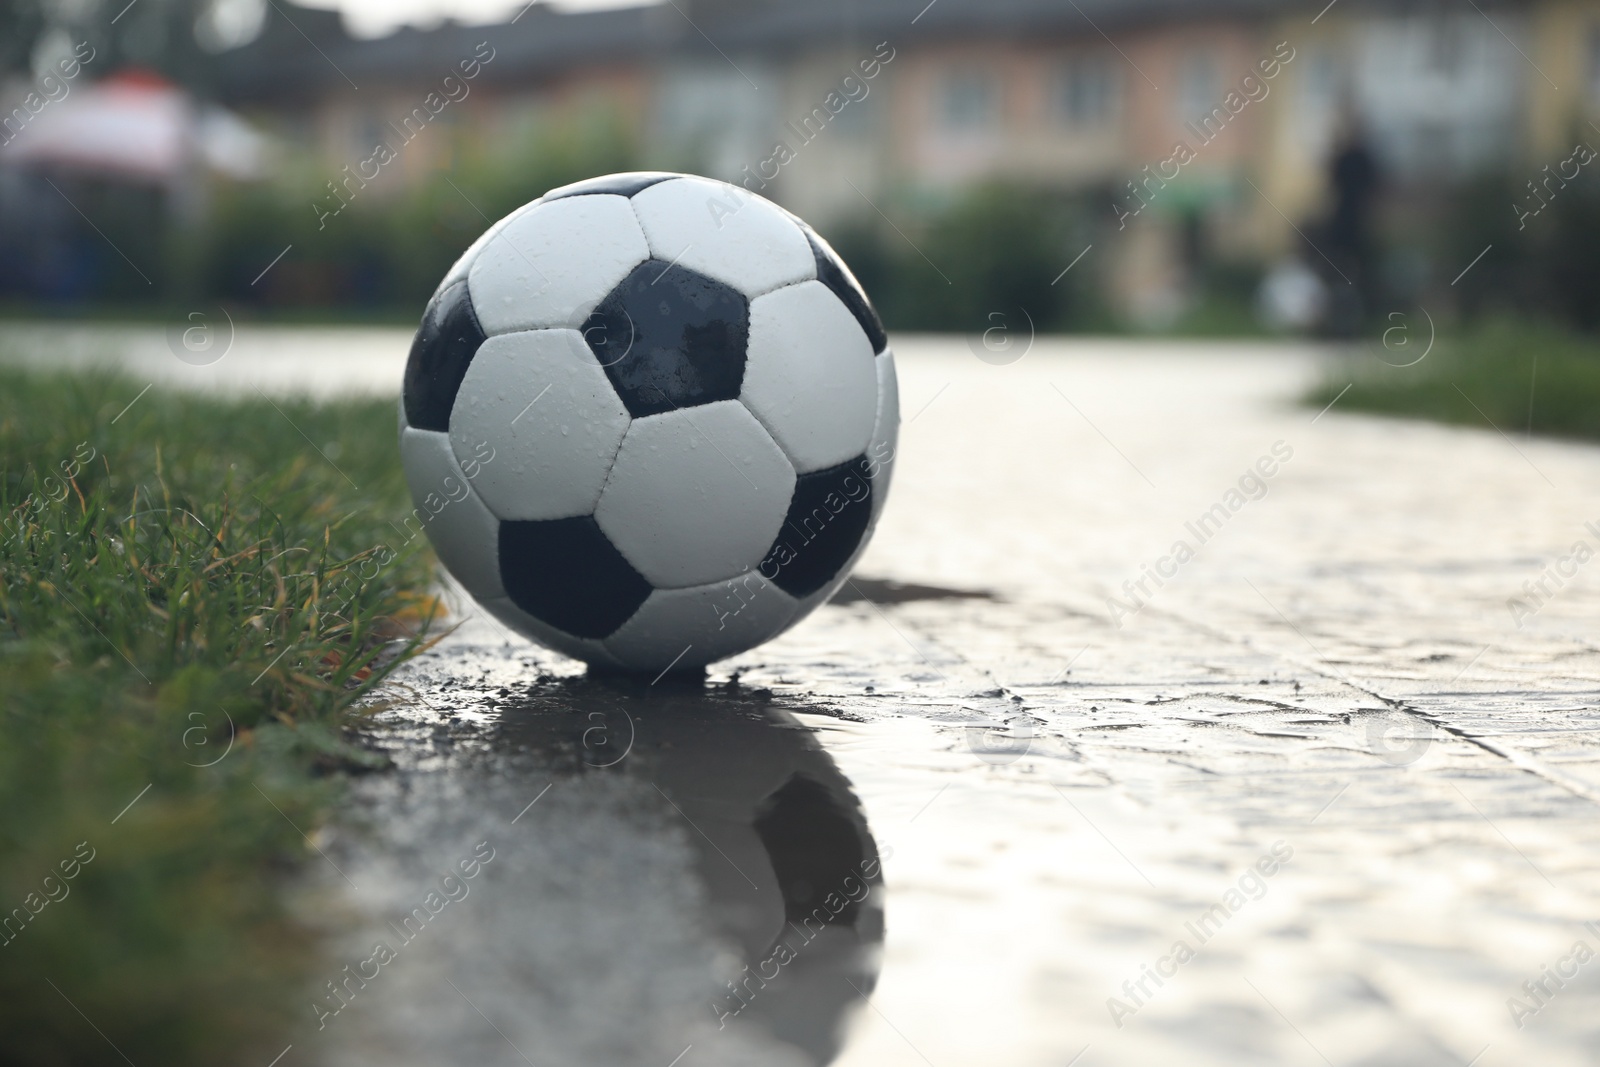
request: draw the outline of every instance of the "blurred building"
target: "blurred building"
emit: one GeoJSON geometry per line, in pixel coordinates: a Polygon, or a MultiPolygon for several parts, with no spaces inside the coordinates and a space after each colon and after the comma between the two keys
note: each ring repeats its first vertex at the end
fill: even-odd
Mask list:
{"type": "Polygon", "coordinates": [[[1600,3],[1553,0],[1466,5],[1395,0],[1340,0],[1322,11],[1283,0],[823,0],[801,5],[770,0],[679,0],[675,3],[565,14],[538,4],[507,25],[403,30],[379,40],[353,40],[332,13],[275,5],[259,38],[230,56],[223,85],[228,100],[291,137],[314,143],[331,173],[370,154],[481,41],[493,51],[465,97],[438,116],[445,134],[409,142],[397,170],[412,179],[445,166],[462,143],[513,143],[540,124],[606,115],[636,136],[647,158],[754,186],[822,226],[900,206],[938,203],[975,181],[1005,179],[1101,194],[1115,232],[1115,286],[1123,306],[1153,318],[1182,295],[1187,265],[1199,255],[1273,257],[1303,249],[1295,227],[1325,210],[1327,161],[1341,135],[1364,137],[1393,189],[1419,189],[1485,165],[1561,158],[1574,136],[1590,135],[1600,99],[1600,3]],[[1173,159],[1180,143],[1193,158],[1173,159]]]}
{"type": "Polygon", "coordinates": [[[1527,168],[1529,178],[1568,155],[1575,138],[1600,136],[1600,0],[1315,0],[706,0],[569,12],[534,3],[503,25],[407,28],[377,40],[351,37],[336,13],[274,0],[235,0],[256,13],[222,55],[216,86],[222,104],[250,118],[338,192],[360,172],[362,196],[378,201],[450,168],[463,151],[511,150],[551,128],[606,125],[622,132],[650,165],[696,170],[757,188],[827,230],[845,221],[918,218],[980,181],[1004,180],[1080,194],[1103,207],[1105,275],[1122,310],[1158,322],[1181,306],[1199,261],[1309,259],[1319,271],[1320,226],[1340,210],[1330,199],[1329,157],[1354,143],[1367,153],[1401,225],[1428,212],[1431,191],[1483,168],[1527,168]]]}

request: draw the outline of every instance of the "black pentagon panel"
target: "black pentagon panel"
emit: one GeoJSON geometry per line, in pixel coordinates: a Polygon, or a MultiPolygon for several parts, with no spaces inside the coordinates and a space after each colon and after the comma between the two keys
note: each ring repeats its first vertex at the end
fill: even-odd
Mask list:
{"type": "Polygon", "coordinates": [[[592,516],[543,521],[502,521],[499,528],[498,553],[503,585],[513,603],[532,616],[571,635],[586,638],[605,638],[626,622],[652,592],[652,586],[626,560],[608,540],[592,516]]]}
{"type": "Polygon", "coordinates": [[[680,265],[651,258],[637,267],[602,300],[583,327],[584,336],[632,416],[641,417],[721,400],[737,399],[741,392],[749,330],[749,306],[744,296],[729,286],[680,265]]]}
{"type": "Polygon", "coordinates": [[[887,347],[887,336],[879,317],[857,281],[842,260],[824,240],[807,226],[802,226],[814,254],[818,279],[837,296],[859,323],[869,339],[874,353],[881,353],[887,347]]]}
{"type": "MultiPolygon", "coordinates": [[[[753,825],[772,863],[784,904],[786,921],[802,924],[823,903],[833,887],[845,886],[851,877],[863,878],[860,871],[871,857],[861,837],[862,817],[857,809],[853,811],[823,784],[798,772],[762,803],[753,825]]],[[[836,921],[844,925],[855,925],[863,898],[851,898],[837,914],[836,921]]],[[[854,799],[847,792],[843,800],[854,799]]]]}
{"type": "Polygon", "coordinates": [[[486,338],[472,305],[467,283],[464,278],[436,294],[427,307],[411,347],[403,381],[403,404],[408,424],[419,429],[448,431],[450,414],[462,381],[476,352],[486,338]]]}
{"type": "Polygon", "coordinates": [[[860,544],[871,520],[873,487],[867,457],[863,455],[840,465],[799,476],[783,526],[759,569],[761,575],[795,597],[806,597],[836,577],[860,544]]]}
{"type": "Polygon", "coordinates": [[[631,197],[644,189],[677,176],[667,172],[629,172],[602,176],[577,182],[548,191],[541,199],[547,201],[579,195],[608,194],[631,197]]]}

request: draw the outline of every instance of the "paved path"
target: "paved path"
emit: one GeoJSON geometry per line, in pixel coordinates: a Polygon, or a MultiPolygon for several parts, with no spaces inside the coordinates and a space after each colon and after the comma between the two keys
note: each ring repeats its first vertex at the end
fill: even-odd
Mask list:
{"type": "Polygon", "coordinates": [[[874,928],[775,995],[817,1035],[843,1019],[843,1066],[1128,1064],[1561,1065],[1600,1062],[1600,735],[1594,634],[1600,566],[1558,562],[1579,540],[1599,552],[1600,449],[1299,408],[1291,400],[1317,372],[1305,348],[1164,343],[1044,343],[1010,367],[982,364],[958,341],[905,338],[898,345],[905,426],[890,507],[858,575],[993,596],[894,600],[879,584],[709,676],[739,689],[597,698],[569,680],[576,667],[472,619],[405,674],[376,733],[405,769],[368,782],[332,844],[358,891],[332,877],[307,900],[352,946],[421,897],[433,875],[482,838],[502,849],[441,936],[300,1047],[327,1062],[525,1063],[801,1063],[741,1020],[720,1031],[707,1000],[775,923],[770,877],[748,828],[767,774],[802,773],[855,798],[882,859],[882,957],[874,928]],[[766,720],[773,744],[683,735],[697,712],[766,720]],[[606,768],[628,709],[641,746],[606,768]]]}
{"type": "MultiPolygon", "coordinates": [[[[1520,988],[1582,941],[1600,952],[1597,864],[1596,575],[1583,568],[1518,629],[1506,603],[1579,539],[1600,550],[1584,521],[1600,519],[1600,450],[1459,430],[1303,410],[1287,404],[1310,371],[1294,354],[1066,348],[995,369],[946,344],[915,349],[903,376],[906,412],[939,395],[907,430],[893,506],[863,571],[934,583],[995,588],[1005,604],[958,601],[837,610],[779,647],[761,679],[827,672],[805,686],[872,713],[873,725],[837,731],[839,763],[854,778],[881,833],[905,841],[887,867],[892,893],[879,1007],[933,1063],[1065,1063],[1087,1044],[1081,1063],[1578,1063],[1600,1061],[1600,960],[1539,1003],[1520,988]],[[997,769],[970,758],[962,719],[1002,715],[1011,696],[1037,738],[1026,757],[997,769]],[[1294,856],[1200,948],[1188,928],[1280,840],[1294,856]],[[1293,456],[1202,545],[1189,527],[1280,442],[1293,456]],[[1198,554],[1118,628],[1106,603],[1182,539],[1198,554]],[[1121,988],[1180,941],[1199,951],[1140,1004],[1121,988]],[[950,786],[910,825],[933,783],[950,786]],[[1512,1022],[1510,996],[1540,1010],[1512,1022]]],[[[865,1023],[852,1063],[920,1063],[880,1018],[865,1023]]]]}

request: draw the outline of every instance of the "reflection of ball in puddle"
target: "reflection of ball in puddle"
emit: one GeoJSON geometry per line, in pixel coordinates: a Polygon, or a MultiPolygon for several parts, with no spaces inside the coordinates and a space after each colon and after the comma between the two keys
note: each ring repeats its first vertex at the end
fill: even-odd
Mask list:
{"type": "Polygon", "coordinates": [[[892,850],[877,847],[850,783],[824,748],[770,694],[672,677],[653,683],[611,675],[590,675],[532,685],[521,698],[502,703],[496,736],[503,749],[545,755],[557,753],[585,766],[576,779],[558,779],[550,795],[582,785],[627,791],[678,830],[670,846],[687,848],[704,912],[684,917],[683,930],[705,929],[716,982],[695,1006],[694,1024],[773,1043],[820,1066],[837,1056],[849,1014],[864,1009],[857,991],[871,995],[880,965],[885,899],[881,866],[892,850]]]}

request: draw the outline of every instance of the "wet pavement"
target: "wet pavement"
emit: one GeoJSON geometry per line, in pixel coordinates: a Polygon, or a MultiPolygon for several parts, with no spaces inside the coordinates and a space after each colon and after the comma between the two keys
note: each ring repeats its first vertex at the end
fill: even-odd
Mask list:
{"type": "MultiPolygon", "coordinates": [[[[1600,603],[1600,448],[1305,409],[1293,399],[1318,373],[1317,353],[1300,346],[1043,340],[1008,367],[977,361],[961,339],[898,338],[902,440],[889,507],[851,587],[785,636],[692,680],[616,682],[513,637],[462,602],[460,627],[399,674],[367,731],[398,769],[360,779],[304,901],[360,977],[308,993],[308,1026],[282,1064],[910,1065],[1283,1064],[1580,1064],[1600,1061],[1600,730],[1593,620],[1600,603]]],[[[330,335],[309,332],[238,346],[210,383],[282,388],[325,373],[330,335]]],[[[363,387],[396,388],[406,336],[365,332],[363,387]]],[[[164,380],[185,381],[156,335],[126,340],[164,380]]]]}

